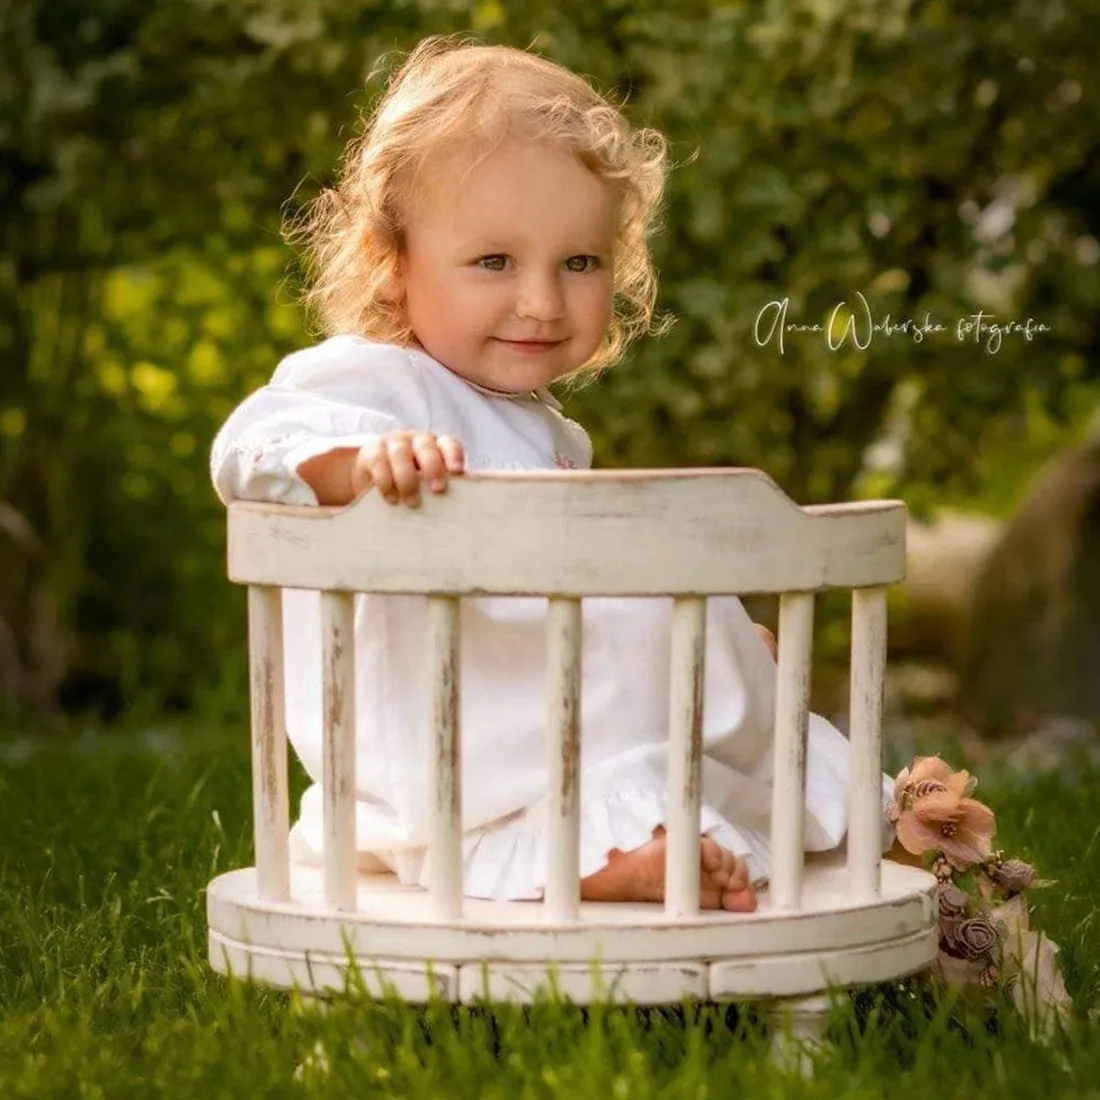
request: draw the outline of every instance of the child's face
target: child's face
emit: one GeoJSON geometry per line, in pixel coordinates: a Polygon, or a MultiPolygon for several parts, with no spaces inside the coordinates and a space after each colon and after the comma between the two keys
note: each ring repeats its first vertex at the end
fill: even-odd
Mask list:
{"type": "Polygon", "coordinates": [[[412,331],[424,350],[459,376],[494,389],[521,392],[541,387],[583,365],[597,349],[611,318],[615,202],[611,190],[570,155],[545,143],[508,141],[468,171],[468,154],[440,158],[431,168],[440,183],[410,209],[406,229],[406,250],[402,261],[404,293],[412,331]]]}

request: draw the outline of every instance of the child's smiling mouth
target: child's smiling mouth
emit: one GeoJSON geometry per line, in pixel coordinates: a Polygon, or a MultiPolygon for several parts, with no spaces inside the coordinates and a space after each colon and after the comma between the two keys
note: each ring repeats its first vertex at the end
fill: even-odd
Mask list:
{"type": "Polygon", "coordinates": [[[554,350],[562,344],[564,340],[548,341],[524,340],[512,340],[501,338],[494,338],[500,343],[520,353],[534,355],[554,350]]]}

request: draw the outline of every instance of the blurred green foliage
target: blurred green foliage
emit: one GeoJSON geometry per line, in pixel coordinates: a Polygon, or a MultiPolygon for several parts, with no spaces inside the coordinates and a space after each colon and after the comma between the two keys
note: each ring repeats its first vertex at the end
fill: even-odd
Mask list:
{"type": "Polygon", "coordinates": [[[1090,69],[1100,44],[1100,10],[1086,0],[959,6],[940,0],[794,0],[737,4],[700,0],[564,0],[553,6],[492,0],[159,0],[26,0],[0,9],[0,695],[19,706],[181,707],[243,698],[243,601],[224,581],[221,510],[207,484],[206,457],[214,430],[236,400],[266,379],[280,356],[310,338],[295,307],[295,270],[279,236],[281,219],[328,180],[358,113],[382,87],[384,63],[426,33],[473,31],[488,40],[533,46],[624,98],[633,117],[668,133],[676,162],[658,254],[664,306],[678,322],[595,385],[569,395],[569,410],[591,428],[600,465],[761,465],[801,501],[861,494],[902,494],[917,508],[983,491],[999,507],[1010,500],[1005,486],[1088,421],[1100,394],[1095,317],[1100,295],[1100,111],[1090,69]],[[788,332],[783,350],[754,340],[754,321],[768,302],[788,299],[788,322],[818,325],[861,291],[879,320],[931,317],[947,330],[918,342],[900,333],[830,351],[822,334],[788,332]],[[955,338],[956,320],[979,311],[1049,325],[1033,342],[1007,335],[996,354],[955,338]]]}

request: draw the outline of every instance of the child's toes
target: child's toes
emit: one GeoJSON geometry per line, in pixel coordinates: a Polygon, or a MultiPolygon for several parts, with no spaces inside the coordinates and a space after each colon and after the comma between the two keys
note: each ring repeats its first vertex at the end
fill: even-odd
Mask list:
{"type": "Polygon", "coordinates": [[[726,889],[721,896],[721,907],[727,911],[749,913],[753,912],[757,907],[757,900],[755,892],[751,887],[737,889],[726,889]]]}
{"type": "Polygon", "coordinates": [[[725,857],[730,854],[712,839],[708,837],[701,837],[701,868],[704,873],[711,874],[724,869],[726,862],[725,857]]]}
{"type": "Polygon", "coordinates": [[[729,860],[726,868],[728,875],[729,889],[738,890],[747,888],[750,884],[748,868],[744,859],[728,852],[729,860]]]}
{"type": "Polygon", "coordinates": [[[708,872],[704,875],[704,879],[709,885],[717,890],[720,894],[726,891],[730,886],[730,874],[723,866],[716,870],[708,872]]]}

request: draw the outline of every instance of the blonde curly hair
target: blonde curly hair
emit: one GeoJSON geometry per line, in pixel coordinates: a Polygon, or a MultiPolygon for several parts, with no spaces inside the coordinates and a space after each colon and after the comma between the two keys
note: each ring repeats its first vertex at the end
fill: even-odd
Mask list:
{"type": "Polygon", "coordinates": [[[610,325],[594,355],[574,373],[594,375],[618,359],[633,338],[665,327],[653,321],[658,282],[647,242],[655,224],[667,173],[667,143],[659,131],[632,128],[621,112],[577,74],[524,50],[436,36],[422,41],[395,72],[363,132],[346,150],[336,188],[324,189],[288,227],[289,238],[303,246],[312,278],[305,302],[315,310],[327,334],[352,333],[387,343],[408,344],[414,340],[403,300],[394,296],[404,241],[403,217],[411,201],[423,191],[424,164],[438,153],[469,145],[485,156],[508,136],[551,141],[575,155],[581,164],[614,190],[617,212],[613,274],[614,306],[610,325]]]}

